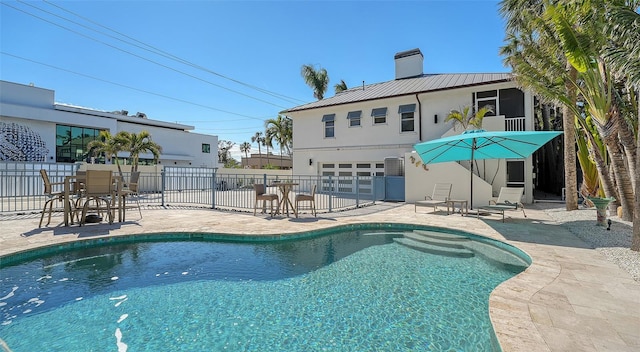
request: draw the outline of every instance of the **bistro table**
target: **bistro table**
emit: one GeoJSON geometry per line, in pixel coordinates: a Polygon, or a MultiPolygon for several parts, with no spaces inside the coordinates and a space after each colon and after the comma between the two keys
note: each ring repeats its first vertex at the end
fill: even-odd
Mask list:
{"type": "Polygon", "coordinates": [[[282,194],[282,198],[278,206],[276,213],[277,215],[282,209],[282,214],[286,213],[289,218],[289,206],[293,211],[295,216],[297,217],[297,211],[291,200],[289,198],[289,194],[293,186],[297,186],[299,183],[287,182],[273,182],[272,186],[278,187],[282,194]]]}
{"type": "MultiPolygon", "coordinates": [[[[65,226],[69,226],[69,224],[74,224],[73,217],[75,209],[72,210],[70,206],[71,197],[76,194],[80,197],[79,189],[80,185],[86,180],[86,174],[80,172],[76,175],[65,176],[64,183],[64,220],[65,226]],[[71,184],[74,184],[73,193],[71,184]]],[[[122,186],[122,177],[113,175],[113,179],[116,184],[116,192],[117,196],[111,200],[113,206],[114,205],[117,197],[118,218],[118,222],[121,222],[123,215],[122,202],[120,198],[122,186]]]]}

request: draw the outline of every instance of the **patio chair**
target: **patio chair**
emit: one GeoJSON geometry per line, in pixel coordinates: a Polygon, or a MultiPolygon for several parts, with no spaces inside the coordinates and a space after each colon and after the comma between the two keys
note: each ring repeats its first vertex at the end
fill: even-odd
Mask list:
{"type": "Polygon", "coordinates": [[[315,204],[315,196],[317,185],[313,184],[312,190],[311,194],[297,194],[295,198],[296,217],[297,217],[300,209],[299,203],[302,202],[310,202],[309,209],[311,209],[312,213],[317,218],[317,214],[315,204]]]}
{"type": "Polygon", "coordinates": [[[414,212],[417,212],[417,206],[433,206],[435,212],[437,209],[437,205],[446,206],[447,202],[450,198],[451,188],[452,190],[452,184],[448,183],[436,183],[434,186],[433,192],[431,196],[426,196],[424,200],[416,201],[415,203],[414,212]]]}
{"type": "MultiPolygon", "coordinates": [[[[477,210],[484,210],[495,213],[502,213],[502,222],[504,222],[504,215],[505,211],[510,210],[516,210],[521,209],[525,218],[526,216],[523,203],[521,201],[524,191],[524,187],[502,187],[499,194],[498,198],[495,200],[490,200],[489,205],[485,206],[480,206],[477,210]]],[[[479,211],[477,216],[479,219],[480,211],[479,211]]]]}
{"type": "MultiPolygon", "coordinates": [[[[125,221],[126,217],[126,208],[127,210],[126,201],[126,197],[131,197],[136,202],[136,206],[139,210],[140,218],[142,218],[141,208],[139,198],[138,188],[140,176],[140,171],[131,172],[129,182],[127,185],[120,190],[120,197],[122,197],[123,204],[122,208],[123,212],[123,216],[122,221],[125,221]]],[[[133,208],[134,206],[129,207],[133,208]]]]}
{"type": "MultiPolygon", "coordinates": [[[[48,212],[48,221],[46,225],[50,225],[49,224],[51,220],[51,215],[53,211],[53,202],[57,200],[64,202],[64,189],[57,192],[53,192],[54,185],[57,188],[61,188],[58,186],[64,186],[64,182],[51,183],[46,170],[41,168],[40,173],[44,183],[44,195],[48,198],[45,203],[43,208],[39,226],[40,227],[42,226],[42,222],[45,214],[48,212]]],[[[71,202],[69,202],[69,208],[71,209],[71,202]]]]}
{"type": "Polygon", "coordinates": [[[95,210],[99,213],[104,208],[100,205],[104,205],[109,220],[109,224],[112,224],[114,215],[112,211],[112,206],[115,202],[115,190],[112,172],[108,170],[87,170],[86,175],[84,191],[84,204],[82,210],[82,214],[80,222],[80,226],[85,225],[87,213],[90,210],[95,210]],[[95,205],[91,206],[91,201],[95,201],[95,205]]]}
{"type": "Polygon", "coordinates": [[[262,200],[263,208],[262,213],[266,213],[266,201],[270,201],[270,215],[273,216],[274,212],[273,202],[276,201],[276,211],[279,205],[279,196],[276,194],[272,194],[266,193],[264,184],[254,184],[255,195],[254,212],[254,217],[256,214],[258,201],[262,200]]]}

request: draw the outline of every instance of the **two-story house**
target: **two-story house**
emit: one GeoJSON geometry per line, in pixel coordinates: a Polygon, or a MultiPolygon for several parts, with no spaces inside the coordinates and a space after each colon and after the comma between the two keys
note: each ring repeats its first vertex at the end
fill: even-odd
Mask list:
{"type": "MultiPolygon", "coordinates": [[[[415,173],[409,160],[414,144],[462,131],[453,131],[453,122],[443,122],[451,110],[471,106],[475,108],[491,105],[494,111],[485,118],[483,128],[487,130],[533,130],[533,95],[518,89],[509,73],[423,74],[423,55],[419,48],[395,54],[395,80],[354,87],[328,98],[288,109],[282,112],[293,119],[293,173],[302,175],[365,176],[381,176],[393,169],[388,166],[397,164],[397,160],[403,161],[407,176],[415,173]]],[[[486,174],[484,185],[474,183],[474,203],[482,204],[503,185],[525,185],[525,202],[532,202],[532,166],[524,160],[504,160],[479,164],[479,175],[486,174]]],[[[458,177],[454,184],[454,193],[460,197],[469,195],[469,174],[459,163],[448,163],[441,165],[429,165],[429,170],[446,169],[437,175],[426,173],[414,180],[407,179],[406,201],[422,199],[425,194],[430,194],[433,183],[458,177]],[[419,178],[428,180],[421,183],[419,178]]]]}

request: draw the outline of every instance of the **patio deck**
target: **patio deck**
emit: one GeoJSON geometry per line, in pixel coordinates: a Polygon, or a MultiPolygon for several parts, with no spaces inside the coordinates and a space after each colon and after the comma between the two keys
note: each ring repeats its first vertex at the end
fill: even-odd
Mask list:
{"type": "Polygon", "coordinates": [[[38,228],[39,215],[30,215],[0,218],[0,255],[47,245],[103,236],[115,236],[136,233],[152,233],[177,231],[255,234],[291,233],[346,224],[369,222],[388,222],[422,224],[458,229],[504,241],[522,249],[533,258],[533,264],[524,272],[498,286],[490,296],[490,316],[503,351],[640,351],[640,283],[570,232],[553,221],[539,205],[527,206],[527,219],[514,212],[504,224],[498,215],[477,220],[474,216],[462,217],[458,214],[414,212],[413,204],[391,203],[378,203],[372,206],[341,212],[321,214],[316,219],[305,213],[299,218],[257,216],[247,213],[218,211],[207,209],[143,209],[144,218],[136,222],[136,214],[132,213],[129,221],[121,223],[63,227],[62,216],[53,217],[51,227],[38,228]]]}

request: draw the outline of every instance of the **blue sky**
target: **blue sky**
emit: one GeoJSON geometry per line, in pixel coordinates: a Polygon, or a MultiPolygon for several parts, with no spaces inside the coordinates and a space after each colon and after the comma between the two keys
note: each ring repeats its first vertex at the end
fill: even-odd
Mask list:
{"type": "Polygon", "coordinates": [[[325,97],[333,96],[333,86],[342,79],[349,87],[392,80],[394,76],[394,53],[419,47],[424,55],[424,73],[489,72],[508,72],[498,53],[504,37],[504,23],[498,12],[498,1],[63,1],[2,1],[0,8],[0,79],[55,90],[56,101],[105,111],[128,110],[131,115],[142,111],[151,119],[194,125],[197,133],[212,134],[239,144],[248,141],[258,131],[264,131],[264,119],[276,117],[279,111],[315,100],[311,90],[301,78],[300,69],[303,64],[313,64],[328,70],[331,85],[325,97]]]}

